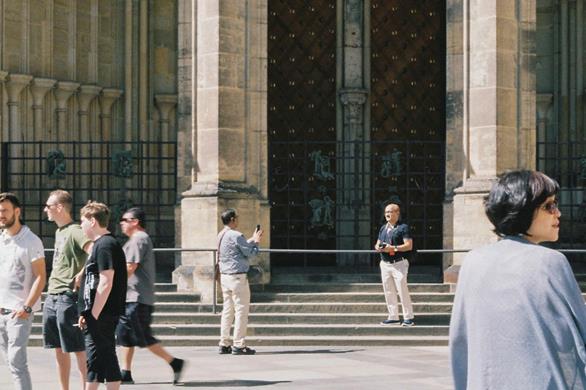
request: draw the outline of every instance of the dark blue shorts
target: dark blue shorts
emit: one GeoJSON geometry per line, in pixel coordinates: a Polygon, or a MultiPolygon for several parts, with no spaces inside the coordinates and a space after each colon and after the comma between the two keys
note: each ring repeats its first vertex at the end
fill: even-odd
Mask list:
{"type": "Polygon", "coordinates": [[[85,350],[83,335],[80,329],[73,325],[78,323],[77,293],[69,292],[57,295],[52,294],[48,294],[45,300],[43,308],[43,339],[45,348],[60,348],[65,352],[80,352],[85,350]]]}
{"type": "Polygon", "coordinates": [[[154,306],[144,304],[136,302],[128,302],[125,308],[125,315],[121,316],[116,330],[117,340],[117,345],[125,347],[140,347],[142,348],[159,343],[159,340],[153,337],[151,329],[152,315],[154,310],[154,306]]]}

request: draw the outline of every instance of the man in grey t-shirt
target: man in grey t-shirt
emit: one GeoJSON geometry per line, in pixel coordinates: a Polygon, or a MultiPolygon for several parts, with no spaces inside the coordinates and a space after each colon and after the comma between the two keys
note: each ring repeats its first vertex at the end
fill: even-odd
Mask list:
{"type": "Polygon", "coordinates": [[[125,315],[121,316],[117,331],[117,344],[122,347],[122,366],[121,371],[122,383],[134,383],[131,373],[132,361],[135,347],[147,348],[154,354],[166,361],[172,368],[174,375],[174,384],[179,381],[184,365],[184,361],[173,357],[161,346],[160,341],[153,337],[151,330],[152,314],[154,310],[155,296],[155,259],[152,242],[145,230],[145,212],[139,208],[131,208],[125,212],[120,221],[122,232],[130,238],[123,248],[127,262],[128,284],[127,290],[125,315]]]}

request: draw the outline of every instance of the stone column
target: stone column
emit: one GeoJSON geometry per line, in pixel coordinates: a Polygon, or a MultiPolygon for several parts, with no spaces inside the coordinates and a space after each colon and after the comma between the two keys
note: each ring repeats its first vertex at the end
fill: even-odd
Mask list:
{"type": "Polygon", "coordinates": [[[5,83],[7,91],[8,100],[7,104],[9,108],[9,131],[10,137],[6,140],[20,141],[24,141],[24,133],[20,126],[20,97],[21,93],[30,83],[33,77],[31,75],[17,74],[10,74],[7,82],[5,83]]]}
{"type": "Polygon", "coordinates": [[[52,79],[35,78],[32,82],[31,89],[33,100],[33,106],[34,132],[33,139],[45,139],[52,140],[51,133],[53,130],[50,125],[48,128],[44,128],[45,121],[43,117],[44,109],[44,99],[48,92],[54,88],[57,81],[52,79]]]}
{"type": "Polygon", "coordinates": [[[3,109],[5,101],[4,96],[4,90],[6,87],[6,81],[8,76],[8,72],[0,70],[0,85],[2,86],[2,90],[0,90],[0,108],[0,124],[0,130],[1,128],[0,136],[0,142],[9,140],[8,126],[5,124],[6,122],[4,114],[4,109],[3,109]]]}
{"type": "MultiPolygon", "coordinates": [[[[342,157],[343,161],[338,161],[336,182],[337,190],[336,230],[339,235],[354,238],[338,240],[337,249],[362,249],[371,246],[370,237],[371,222],[364,218],[370,215],[370,188],[362,183],[370,183],[370,127],[365,119],[368,113],[369,81],[369,45],[365,44],[369,40],[370,16],[369,2],[360,0],[339,0],[337,56],[337,87],[340,100],[337,106],[338,115],[337,130],[337,155],[342,157]]],[[[368,256],[358,256],[340,253],[337,258],[338,265],[352,265],[369,262],[368,256]]]]}
{"type": "Polygon", "coordinates": [[[101,122],[101,132],[99,140],[104,141],[111,141],[111,131],[112,121],[111,112],[112,106],[117,99],[119,99],[122,94],[122,90],[109,88],[104,88],[101,93],[100,98],[100,106],[101,110],[100,114],[101,122]]]}
{"type": "MultiPolygon", "coordinates": [[[[266,233],[261,246],[268,246],[269,221],[269,211],[266,194],[262,192],[260,174],[264,150],[260,153],[250,153],[250,145],[247,140],[254,137],[258,129],[247,122],[247,116],[252,117],[266,115],[262,110],[264,106],[251,103],[249,93],[254,82],[266,91],[266,68],[253,71],[248,68],[249,54],[266,42],[266,35],[247,34],[247,30],[261,23],[260,13],[266,14],[266,1],[254,0],[246,2],[235,0],[221,0],[214,2],[198,0],[197,7],[196,27],[192,39],[197,40],[197,87],[193,100],[197,102],[197,112],[196,123],[192,130],[195,176],[190,190],[183,193],[181,205],[181,244],[183,248],[216,248],[217,233],[222,227],[219,215],[227,206],[236,208],[240,216],[239,230],[249,237],[257,224],[261,224],[266,233]]],[[[213,281],[212,253],[183,253],[182,264],[172,275],[180,290],[192,290],[200,293],[203,302],[211,302],[213,281]]],[[[263,268],[268,271],[268,263],[264,263],[263,268]]],[[[262,281],[269,279],[266,273],[262,281]]]]}
{"type": "Polygon", "coordinates": [[[57,106],[56,110],[57,116],[57,134],[56,139],[70,140],[76,138],[76,136],[70,128],[68,128],[68,103],[69,99],[79,88],[80,84],[74,82],[58,81],[55,93],[57,106]]]}
{"type": "Polygon", "coordinates": [[[537,152],[537,158],[541,160],[546,161],[544,160],[548,155],[548,148],[545,142],[547,141],[547,134],[548,116],[553,104],[553,95],[549,93],[545,94],[538,94],[536,99],[537,111],[537,141],[540,145],[537,152]]]}
{"type": "Polygon", "coordinates": [[[89,130],[89,108],[92,101],[99,95],[103,88],[95,85],[81,85],[78,96],[79,108],[78,112],[80,123],[80,130],[79,135],[75,138],[81,141],[90,141],[89,130]]]}
{"type": "MultiPolygon", "coordinates": [[[[9,120],[8,135],[5,141],[14,141],[21,142],[25,140],[24,130],[21,126],[20,120],[21,114],[21,93],[31,82],[33,76],[20,74],[10,74],[6,86],[8,98],[9,116],[9,120]]],[[[20,145],[12,145],[10,153],[15,157],[24,157],[24,148],[20,145]]],[[[22,175],[15,175],[10,180],[11,184],[16,188],[22,188],[24,183],[22,175]]],[[[24,165],[22,159],[17,159],[12,162],[13,171],[18,172],[24,172],[24,165]]]]}
{"type": "MultiPolygon", "coordinates": [[[[448,127],[461,124],[461,128],[448,128],[448,134],[461,132],[462,145],[447,145],[448,162],[452,153],[464,153],[462,185],[454,190],[453,205],[453,247],[459,249],[470,249],[497,240],[496,235],[491,231],[492,227],[484,214],[483,201],[498,174],[508,169],[529,168],[523,154],[529,153],[531,148],[525,144],[527,124],[535,114],[535,106],[523,100],[529,88],[525,80],[535,71],[530,46],[534,36],[522,30],[532,25],[527,21],[534,20],[535,7],[530,6],[531,0],[518,0],[507,2],[496,0],[472,0],[463,2],[449,1],[450,13],[460,17],[462,40],[451,39],[451,44],[461,44],[459,48],[450,50],[453,55],[460,49],[462,53],[462,66],[448,67],[448,79],[452,87],[461,81],[462,88],[461,95],[451,92],[452,98],[460,96],[462,101],[448,99],[448,127]],[[525,41],[520,41],[521,30],[525,41]]],[[[459,265],[464,255],[454,255],[451,266],[444,274],[445,282],[455,282],[459,265]]],[[[457,57],[450,57],[451,62],[457,57]]]]}
{"type": "MultiPolygon", "coordinates": [[[[83,159],[80,163],[80,169],[78,181],[82,188],[91,188],[92,178],[89,174],[91,171],[92,163],[88,159],[91,153],[91,146],[89,142],[92,138],[89,122],[90,106],[93,100],[97,98],[102,90],[102,87],[94,85],[82,85],[79,90],[78,97],[79,134],[75,139],[81,142],[79,145],[79,150],[83,159]]],[[[89,199],[90,193],[86,191],[79,191],[79,195],[80,199],[89,199]]]]}
{"type": "Polygon", "coordinates": [[[165,142],[169,141],[170,137],[169,130],[169,122],[170,124],[169,116],[170,110],[177,105],[177,95],[171,94],[156,94],[155,97],[155,103],[159,111],[160,135],[161,133],[160,140],[165,142]]]}

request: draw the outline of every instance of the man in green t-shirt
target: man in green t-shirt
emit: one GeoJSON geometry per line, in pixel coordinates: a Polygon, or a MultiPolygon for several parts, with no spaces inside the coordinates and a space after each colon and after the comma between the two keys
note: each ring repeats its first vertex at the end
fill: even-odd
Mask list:
{"type": "Polygon", "coordinates": [[[68,390],[70,373],[71,361],[69,353],[74,352],[83,385],[86,381],[87,371],[84,339],[81,330],[76,325],[78,321],[77,292],[83,272],[88,253],[91,253],[92,242],[83,234],[80,225],[74,223],[71,215],[73,206],[73,199],[67,191],[61,190],[51,192],[44,209],[47,214],[49,221],[55,222],[58,227],[55,236],[55,249],[52,270],[48,283],[48,294],[43,307],[43,336],[45,348],[55,349],[59,378],[62,390],[68,390]]]}

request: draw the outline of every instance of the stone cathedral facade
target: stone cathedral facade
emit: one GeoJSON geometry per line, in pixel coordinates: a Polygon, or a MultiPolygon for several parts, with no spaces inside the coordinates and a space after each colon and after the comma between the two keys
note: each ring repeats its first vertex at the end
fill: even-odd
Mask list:
{"type": "MultiPolygon", "coordinates": [[[[584,149],[584,0],[314,0],[4,0],[0,6],[0,133],[2,145],[1,188],[23,194],[26,220],[49,241],[52,233],[39,208],[50,188],[71,188],[79,205],[91,198],[110,203],[116,215],[134,204],[144,207],[153,220],[151,228],[157,247],[214,248],[223,208],[237,207],[245,235],[259,223],[265,231],[263,247],[299,249],[369,249],[374,242],[385,202],[398,202],[411,227],[416,249],[470,248],[495,239],[482,212],[482,201],[496,175],[509,168],[541,169],[561,182],[562,236],[559,246],[579,248],[584,238],[586,161],[584,149]]],[[[206,301],[211,290],[212,254],[204,252],[186,252],[161,262],[181,288],[199,291],[206,301]]],[[[268,282],[273,267],[371,267],[374,259],[358,254],[273,254],[259,259],[264,272],[259,281],[268,282]]],[[[460,255],[421,254],[414,264],[439,275],[461,263],[460,255]]]]}

